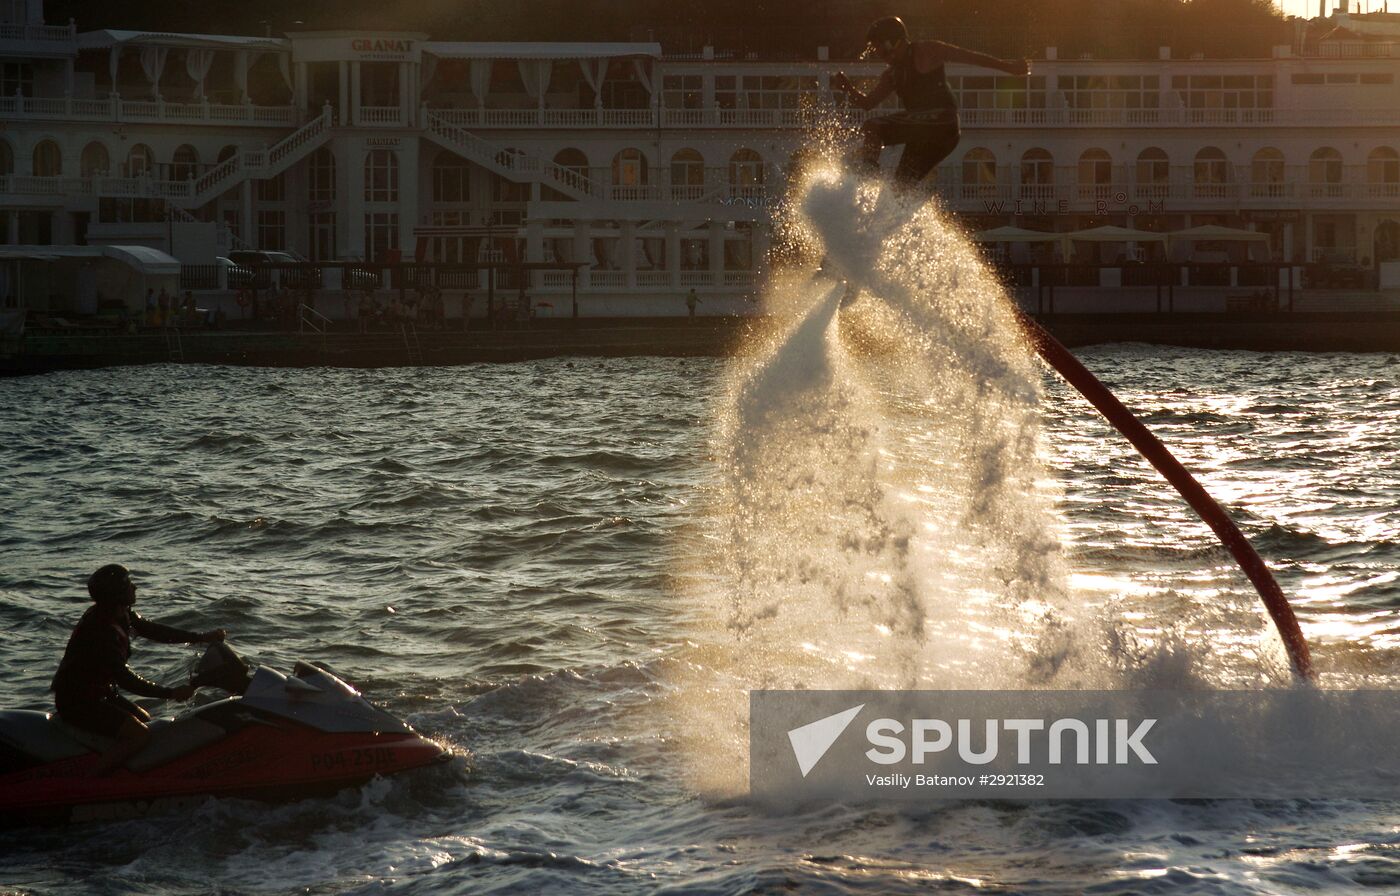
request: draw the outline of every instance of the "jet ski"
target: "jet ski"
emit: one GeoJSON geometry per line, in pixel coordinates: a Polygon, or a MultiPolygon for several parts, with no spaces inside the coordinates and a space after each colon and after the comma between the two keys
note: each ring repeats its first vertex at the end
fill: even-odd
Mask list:
{"type": "Polygon", "coordinates": [[[152,720],[150,743],[119,769],[101,777],[92,774],[100,754],[111,741],[68,726],[53,714],[34,711],[0,711],[0,826],[127,818],[180,809],[213,796],[282,800],[333,792],[374,778],[445,761],[452,756],[450,749],[420,735],[407,724],[364,700],[356,689],[330,673],[302,661],[296,664],[290,677],[267,667],[250,668],[229,646],[219,643],[210,645],[190,681],[195,685],[227,690],[229,697],[203,705],[177,718],[152,720]]]}

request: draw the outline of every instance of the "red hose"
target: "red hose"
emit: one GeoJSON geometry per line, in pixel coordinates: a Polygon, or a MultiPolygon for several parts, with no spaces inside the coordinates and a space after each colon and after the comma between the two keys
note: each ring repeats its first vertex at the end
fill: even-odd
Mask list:
{"type": "Polygon", "coordinates": [[[1315,677],[1309,649],[1288,600],[1265,563],[1231,518],[1172,454],[1120,401],[1051,334],[1018,307],[1014,309],[1018,322],[1040,356],[1084,396],[1176,489],[1194,510],[1213,530],[1257,589],[1283,641],[1296,675],[1309,681],[1315,677]]]}

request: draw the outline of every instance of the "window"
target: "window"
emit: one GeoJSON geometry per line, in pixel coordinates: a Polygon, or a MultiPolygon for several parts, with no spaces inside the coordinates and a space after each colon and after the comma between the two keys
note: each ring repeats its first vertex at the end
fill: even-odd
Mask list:
{"type": "Polygon", "coordinates": [[[621,150],[614,158],[611,171],[615,194],[615,198],[624,198],[626,194],[637,193],[647,182],[647,173],[646,160],[640,150],[633,148],[621,150]]]}
{"type": "Polygon", "coordinates": [[[1222,109],[1273,109],[1273,94],[1274,80],[1272,75],[1179,75],[1172,78],[1172,88],[1181,98],[1186,108],[1193,110],[1222,109]]]}
{"type": "Polygon", "coordinates": [[[0,176],[14,174],[14,160],[13,151],[8,143],[4,140],[0,140],[0,176]]]}
{"type": "Polygon", "coordinates": [[[317,261],[333,260],[336,256],[336,216],[334,212],[314,212],[309,217],[309,238],[308,243],[311,253],[311,259],[317,261]]]}
{"type": "Polygon", "coordinates": [[[966,110],[989,109],[1046,109],[1046,80],[1044,76],[1032,76],[1025,78],[1000,75],[950,76],[946,78],[957,99],[960,108],[966,110]]]}
{"type": "Polygon", "coordinates": [[[729,162],[729,182],[732,194],[741,196],[761,195],[765,177],[763,158],[756,151],[746,148],[741,148],[734,153],[729,162]]]}
{"type": "Polygon", "coordinates": [[[1282,152],[1275,148],[1269,147],[1259,150],[1254,156],[1251,163],[1251,195],[1258,197],[1280,197],[1288,194],[1285,182],[1285,160],[1282,152]]]}
{"type": "Polygon", "coordinates": [[[1156,147],[1150,147],[1139,153],[1136,162],[1135,175],[1136,187],[1135,194],[1137,198],[1156,199],[1165,198],[1168,192],[1170,179],[1169,158],[1165,151],[1156,147]]]}
{"type": "Polygon", "coordinates": [[[470,165],[466,160],[449,151],[442,151],[435,157],[432,168],[433,201],[437,203],[464,203],[470,201],[470,165]]]}
{"type": "Polygon", "coordinates": [[[0,95],[10,99],[18,93],[28,97],[34,96],[34,68],[32,64],[24,63],[6,62],[0,65],[0,95]]]}
{"type": "Polygon", "coordinates": [[[1320,73],[1294,73],[1291,80],[1294,85],[1319,85],[1325,83],[1324,75],[1320,73]]]}
{"type": "Polygon", "coordinates": [[[336,164],[333,152],[327,147],[322,147],[311,155],[309,162],[308,201],[315,203],[324,203],[333,202],[336,197],[336,164]]]}
{"type": "Polygon", "coordinates": [[[703,75],[668,75],[663,77],[663,102],[667,109],[698,109],[703,107],[703,75]]]}
{"type": "Polygon", "coordinates": [[[141,177],[150,175],[153,165],[153,155],[150,148],[144,144],[137,144],[129,151],[125,165],[124,176],[129,177],[141,177]]]}
{"type": "Polygon", "coordinates": [[[1369,154],[1367,164],[1367,179],[1371,196],[1400,197],[1400,154],[1392,147],[1379,147],[1369,154]]]}
{"type": "Polygon", "coordinates": [[[257,213],[257,246],[263,250],[281,250],[285,248],[285,212],[278,210],[262,210],[257,213]]]}
{"type": "Polygon", "coordinates": [[[1374,73],[1360,73],[1360,84],[1379,85],[1388,85],[1393,83],[1394,79],[1393,73],[1387,72],[1378,72],[1374,73]]]}
{"type": "Polygon", "coordinates": [[[995,155],[988,149],[979,147],[970,150],[964,157],[962,163],[962,197],[966,199],[995,197],[997,175],[995,155]]]}
{"type": "Polygon", "coordinates": [[[1033,148],[1023,154],[1020,166],[1020,198],[1052,198],[1054,185],[1054,175],[1053,158],[1050,153],[1042,148],[1033,148]]]}
{"type": "Polygon", "coordinates": [[[1343,160],[1339,151],[1330,147],[1324,147],[1315,151],[1309,159],[1308,179],[1311,196],[1340,197],[1343,192],[1343,160]]]}
{"type": "Polygon", "coordinates": [[[367,154],[364,165],[365,182],[364,187],[364,200],[370,202],[397,202],[399,193],[397,156],[393,151],[385,149],[376,149],[367,154]]]}
{"type": "Polygon", "coordinates": [[[694,149],[686,148],[678,151],[672,156],[670,167],[670,179],[673,199],[698,199],[703,195],[705,179],[704,160],[700,153],[694,149]]]}
{"type": "Polygon", "coordinates": [[[1228,192],[1228,162],[1223,151],[1215,147],[1206,147],[1199,151],[1195,157],[1193,167],[1194,195],[1199,198],[1224,198],[1228,192]]]}
{"type": "Polygon", "coordinates": [[[37,144],[33,152],[33,175],[40,177],[56,177],[62,175],[62,153],[57,143],[51,140],[45,140],[37,144]]]}
{"type": "Polygon", "coordinates": [[[86,145],[82,152],[80,160],[80,172],[82,177],[91,177],[107,175],[111,171],[109,152],[102,143],[94,141],[86,145]]]}
{"type": "Polygon", "coordinates": [[[1160,76],[1118,75],[1080,75],[1062,78],[1058,81],[1064,93],[1068,109],[1120,109],[1133,110],[1158,108],[1160,101],[1160,76]]]}
{"type": "Polygon", "coordinates": [[[178,147],[175,151],[172,158],[171,179],[177,181],[187,181],[196,175],[198,167],[198,156],[194,148],[186,144],[178,147]]]}
{"type": "Polygon", "coordinates": [[[398,217],[397,213],[376,212],[364,215],[364,238],[366,259],[373,262],[382,262],[387,261],[391,252],[399,248],[398,237],[398,217]]]}
{"type": "Polygon", "coordinates": [[[1080,156],[1078,167],[1079,198],[1108,199],[1112,191],[1112,159],[1107,151],[1098,148],[1088,150],[1080,156]]]}
{"type": "Polygon", "coordinates": [[[281,202],[285,200],[285,172],[270,178],[255,181],[255,193],[257,202],[281,202]]]}

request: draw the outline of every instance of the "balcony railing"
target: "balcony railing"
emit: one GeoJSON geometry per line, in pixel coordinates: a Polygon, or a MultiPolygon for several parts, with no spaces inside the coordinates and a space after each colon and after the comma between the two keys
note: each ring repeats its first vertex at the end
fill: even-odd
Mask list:
{"type": "Polygon", "coordinates": [[[33,119],[50,119],[140,123],[191,123],[286,127],[297,124],[297,110],[291,106],[262,106],[250,104],[176,103],[159,100],[124,100],[117,97],[94,99],[0,96],[0,117],[14,120],[33,119]]]}
{"type": "Polygon", "coordinates": [[[76,26],[72,24],[66,25],[40,25],[5,23],[0,25],[0,41],[23,41],[65,43],[76,43],[76,26]]]}

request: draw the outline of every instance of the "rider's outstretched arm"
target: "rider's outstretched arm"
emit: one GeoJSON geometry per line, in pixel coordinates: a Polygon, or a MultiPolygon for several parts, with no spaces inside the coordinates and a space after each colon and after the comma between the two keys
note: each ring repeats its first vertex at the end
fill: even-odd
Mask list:
{"type": "Polygon", "coordinates": [[[985,54],[942,42],[933,41],[929,44],[943,61],[972,65],[1001,71],[1011,75],[1023,76],[1029,73],[1029,63],[1025,60],[1007,60],[985,54]]]}

